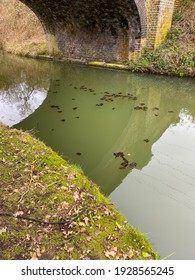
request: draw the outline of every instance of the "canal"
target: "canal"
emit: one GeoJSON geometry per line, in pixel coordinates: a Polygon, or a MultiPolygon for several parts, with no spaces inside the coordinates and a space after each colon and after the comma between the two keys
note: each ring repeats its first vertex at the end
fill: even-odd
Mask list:
{"type": "Polygon", "coordinates": [[[139,229],[147,236],[153,247],[163,258],[174,259],[195,259],[195,244],[194,240],[195,232],[195,81],[191,79],[167,77],[154,75],[136,74],[128,72],[96,68],[73,63],[61,63],[23,58],[0,54],[0,120],[11,127],[31,131],[41,140],[51,147],[69,162],[80,166],[89,178],[100,186],[100,190],[110,199],[123,214],[131,225],[139,229]]]}

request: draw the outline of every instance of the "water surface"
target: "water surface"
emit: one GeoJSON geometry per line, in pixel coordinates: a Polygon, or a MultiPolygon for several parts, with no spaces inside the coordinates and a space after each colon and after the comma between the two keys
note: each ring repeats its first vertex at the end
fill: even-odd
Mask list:
{"type": "Polygon", "coordinates": [[[66,159],[81,166],[87,176],[99,185],[102,192],[110,198],[131,224],[138,228],[145,233],[162,258],[169,256],[169,259],[195,259],[195,243],[193,239],[195,231],[195,82],[191,79],[183,79],[140,74],[89,67],[82,65],[66,63],[56,63],[15,58],[8,56],[0,56],[0,63],[7,66],[0,68],[0,120],[12,126],[26,130],[33,129],[37,136],[66,159]],[[119,152],[123,153],[123,159],[113,155],[119,152]],[[128,166],[123,169],[121,164],[128,161],[128,166]]]}

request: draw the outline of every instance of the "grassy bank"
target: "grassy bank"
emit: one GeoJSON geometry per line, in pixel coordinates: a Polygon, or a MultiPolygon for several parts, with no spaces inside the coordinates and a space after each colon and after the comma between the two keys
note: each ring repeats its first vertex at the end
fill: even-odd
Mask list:
{"type": "Polygon", "coordinates": [[[26,6],[17,0],[0,0],[0,9],[1,13],[0,18],[0,49],[10,53],[18,55],[35,57],[38,55],[44,55],[47,53],[46,46],[45,37],[42,26],[37,18],[31,10],[26,6]]]}
{"type": "Polygon", "coordinates": [[[99,191],[98,187],[85,177],[81,170],[77,167],[69,164],[44,144],[27,133],[13,129],[9,129],[1,125],[0,128],[0,174],[1,178],[0,185],[0,259],[154,259],[158,258],[152,249],[145,237],[138,231],[129,226],[122,216],[108,200],[99,191]]]}
{"type": "Polygon", "coordinates": [[[130,65],[130,69],[135,72],[145,72],[161,74],[174,75],[182,77],[187,76],[195,77],[195,30],[194,26],[195,8],[195,4],[194,0],[179,0],[178,5],[175,11],[173,19],[172,27],[164,43],[158,48],[154,51],[144,50],[142,55],[140,59],[135,63],[130,65]]]}

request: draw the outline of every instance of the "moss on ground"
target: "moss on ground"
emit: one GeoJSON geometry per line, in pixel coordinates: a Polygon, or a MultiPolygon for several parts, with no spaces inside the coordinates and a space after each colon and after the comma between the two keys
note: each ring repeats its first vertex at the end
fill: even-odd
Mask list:
{"type": "Polygon", "coordinates": [[[99,191],[98,187],[85,177],[81,170],[77,167],[69,164],[63,159],[40,141],[36,139],[28,133],[14,129],[10,129],[0,124],[0,180],[0,259],[105,259],[157,259],[158,255],[153,250],[143,234],[129,225],[124,218],[115,208],[108,199],[103,196],[99,191]],[[40,223],[35,221],[24,219],[25,217],[30,219],[41,220],[48,223],[40,223]],[[61,224],[48,224],[51,222],[65,222],[61,224]]]}

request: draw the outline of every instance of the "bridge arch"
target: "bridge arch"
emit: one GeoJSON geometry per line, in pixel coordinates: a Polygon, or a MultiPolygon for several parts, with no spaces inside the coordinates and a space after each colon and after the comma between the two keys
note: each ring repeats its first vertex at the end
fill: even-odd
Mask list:
{"type": "Polygon", "coordinates": [[[130,55],[137,47],[136,42],[141,39],[142,31],[141,21],[138,9],[134,0],[95,0],[91,1],[85,0],[76,0],[78,1],[64,0],[55,1],[49,0],[19,0],[25,4],[36,14],[43,26],[47,39],[49,52],[52,53],[60,52],[64,57],[72,59],[79,59],[105,61],[109,62],[128,61],[130,55]]]}
{"type": "Polygon", "coordinates": [[[171,25],[171,23],[175,0],[90,0],[60,0],[56,1],[50,0],[19,0],[30,8],[37,16],[42,24],[46,35],[49,53],[54,55],[58,53],[68,59],[91,60],[111,62],[122,62],[135,59],[139,54],[142,47],[146,46],[150,48],[155,48],[164,40],[171,25]]]}

